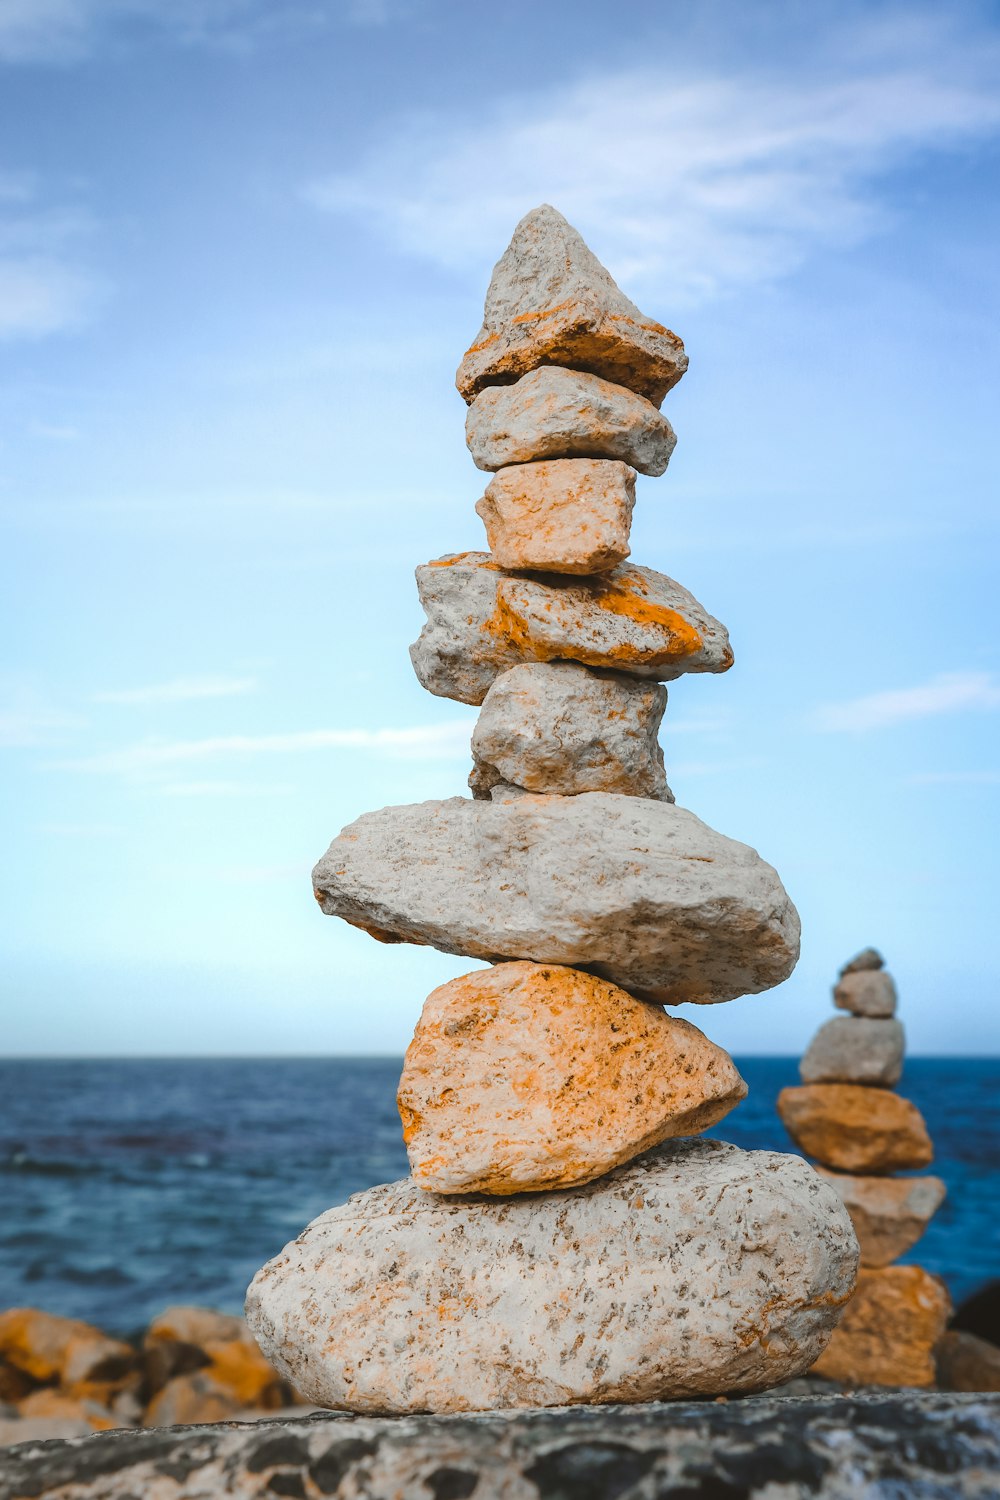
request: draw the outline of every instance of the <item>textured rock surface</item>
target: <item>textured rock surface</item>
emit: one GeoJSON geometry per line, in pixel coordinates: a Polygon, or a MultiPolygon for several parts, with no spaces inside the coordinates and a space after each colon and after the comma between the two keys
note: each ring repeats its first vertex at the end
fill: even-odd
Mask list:
{"type": "Polygon", "coordinates": [[[497,674],[523,662],[566,660],[654,680],[669,680],[688,672],[722,672],[734,661],[726,631],[685,588],[660,573],[626,563],[593,579],[553,574],[537,577],[506,573],[484,553],[464,553],[434,561],[416,569],[419,597],[428,619],[410,654],[419,681],[431,693],[473,704],[481,703],[497,674]]]}
{"type": "Polygon", "coordinates": [[[884,1018],[893,1016],[896,1009],[897,997],[894,982],[887,972],[870,969],[848,971],[840,980],[834,990],[834,1002],[837,1007],[846,1010],[859,1017],[884,1018]]]}
{"type": "Polygon", "coordinates": [[[773,868],[748,847],[716,833],[689,812],[660,801],[587,792],[576,797],[522,795],[514,799],[489,802],[457,798],[383,809],[363,815],[340,834],[313,871],[315,894],[325,913],[340,916],[383,940],[409,941],[483,959],[519,958],[588,968],[637,995],[676,1003],[717,1001],[770,988],[789,975],[798,956],[799,919],[773,868]]]}
{"type": "Polygon", "coordinates": [[[933,1150],[922,1116],[912,1102],[879,1088],[842,1084],[815,1084],[786,1088],[780,1092],[776,1106],[788,1132],[804,1152],[826,1165],[845,1172],[879,1174],[925,1167],[933,1160],[933,1150]]]}
{"type": "Polygon", "coordinates": [[[716,1123],[746,1096],[746,1087],[729,1056],[691,1025],[601,979],[566,967],[513,962],[465,975],[438,988],[428,998],[405,1059],[398,1099],[412,1175],[418,1186],[441,1193],[480,1191],[493,1194],[566,1187],[588,1182],[667,1139],[695,1135],[716,1123]]]}
{"type": "Polygon", "coordinates": [[[1000,1347],[974,1335],[956,1330],[948,1330],[934,1349],[938,1382],[944,1389],[971,1392],[1000,1392],[1000,1347]]]}
{"type": "Polygon", "coordinates": [[[745,1153],[716,1141],[671,1142],[592,1184],[555,1194],[460,1200],[422,1193],[410,1180],[375,1188],[324,1214],[255,1277],[247,1295],[247,1318],[265,1353],[310,1400],[363,1412],[453,1411],[583,1402],[633,1401],[764,1388],[808,1368],[825,1344],[854,1280],[858,1245],[838,1197],[800,1160],[767,1152],[745,1153]]]}
{"type": "Polygon", "coordinates": [[[925,1387],[935,1383],[933,1349],[943,1334],[950,1309],[950,1301],[943,1281],[917,1266],[892,1266],[884,1269],[859,1271],[857,1287],[827,1347],[813,1367],[813,1373],[832,1379],[870,1385],[925,1387]]]}
{"type": "Polygon", "coordinates": [[[804,1083],[842,1082],[890,1087],[898,1082],[902,1073],[905,1037],[901,1023],[894,1019],[873,1019],[852,1016],[834,1018],[823,1025],[814,1037],[801,1061],[800,1074],[804,1083]]]}
{"type": "Polygon", "coordinates": [[[593,375],[546,365],[525,375],[514,385],[486,387],[473,401],[466,419],[466,441],[477,468],[489,471],[536,460],[568,458],[603,458],[620,460],[646,475],[661,475],[666,469],[677,440],[671,425],[652,403],[631,391],[593,375]]]}
{"type": "Polygon", "coordinates": [[[498,471],[475,508],[485,525],[490,552],[497,563],[504,568],[590,574],[605,571],[625,560],[630,553],[629,536],[635,497],[635,472],[628,465],[616,461],[583,458],[554,460],[513,465],[498,471]]]}
{"type": "Polygon", "coordinates": [[[46,1313],[34,1308],[12,1308],[0,1313],[0,1359],[36,1380],[43,1381],[58,1380],[66,1385],[112,1377],[135,1362],[134,1352],[129,1345],[109,1338],[98,1329],[86,1323],[46,1313]]]}
{"type": "Polygon", "coordinates": [[[497,677],[487,694],[472,737],[472,750],[476,766],[469,783],[475,791],[487,790],[500,779],[531,791],[574,795],[592,790],[671,801],[657,735],[667,700],[666,690],[658,684],[634,680],[622,674],[604,674],[570,663],[522,664],[497,677]]]}
{"type": "Polygon", "coordinates": [[[880,952],[872,946],[861,951],[843,965],[839,971],[841,977],[854,972],[880,969],[884,968],[884,960],[880,952]]]}
{"type": "Polygon", "coordinates": [[[543,364],[570,366],[592,372],[642,394],[657,405],[682,376],[688,363],[680,338],[643,314],[621,291],[572,225],[547,203],[529,212],[517,225],[508,248],[495,267],[485,301],[483,325],[463,359],[456,377],[457,388],[468,402],[487,384],[508,382],[543,364]]]}
{"type": "Polygon", "coordinates": [[[352,1418],[328,1413],[312,1419],[138,1433],[112,1433],[41,1447],[36,1442],[7,1455],[0,1476],[0,1500],[124,1500],[125,1494],[165,1500],[273,1500],[274,1495],[407,1500],[738,1500],[992,1500],[1000,1489],[1000,1397],[906,1391],[862,1396],[756,1396],[724,1403],[659,1403],[440,1417],[352,1418]]]}
{"type": "Polygon", "coordinates": [[[818,1166],[817,1171],[838,1192],[849,1212],[860,1244],[862,1265],[875,1268],[884,1267],[901,1256],[917,1242],[945,1198],[945,1183],[938,1177],[906,1178],[864,1177],[828,1171],[818,1166]]]}

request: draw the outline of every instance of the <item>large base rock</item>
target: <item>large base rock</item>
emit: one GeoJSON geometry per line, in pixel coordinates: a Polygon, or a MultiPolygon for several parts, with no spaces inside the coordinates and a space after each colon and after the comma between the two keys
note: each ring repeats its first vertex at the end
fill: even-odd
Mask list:
{"type": "Polygon", "coordinates": [[[265,1354],[311,1400],[360,1412],[464,1411],[504,1407],[645,1400],[763,1389],[806,1370],[824,1347],[853,1285],[859,1251],[849,1219],[837,1196],[802,1160],[766,1152],[746,1153],[716,1141],[671,1142],[594,1183],[555,1194],[461,1201],[425,1194],[408,1180],[372,1189],[327,1212],[258,1274],[247,1293],[247,1319],[265,1354]]]}
{"type": "Polygon", "coordinates": [[[718,834],[689,812],[660,801],[602,793],[566,797],[525,795],[492,803],[458,798],[390,808],[365,814],[341,833],[312,872],[316,897],[327,914],[340,916],[382,940],[429,944],[449,952],[490,960],[515,958],[587,968],[636,995],[669,1003],[710,1003],[768,989],[788,977],[798,957],[799,919],[775,871],[750,848],[718,834]]]}

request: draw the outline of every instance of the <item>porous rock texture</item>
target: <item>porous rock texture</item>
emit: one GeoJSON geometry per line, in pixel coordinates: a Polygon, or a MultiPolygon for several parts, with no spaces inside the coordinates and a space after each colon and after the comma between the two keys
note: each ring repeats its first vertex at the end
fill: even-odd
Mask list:
{"type": "Polygon", "coordinates": [[[591,574],[606,571],[628,558],[631,520],[635,499],[635,471],[617,460],[585,459],[561,459],[513,465],[499,470],[475,507],[485,526],[490,553],[500,566],[511,569],[531,569],[573,574],[591,574]]]}
{"type": "Polygon", "coordinates": [[[887,1090],[866,1086],[843,1084],[812,1084],[782,1089],[776,1104],[782,1121],[798,1147],[823,1164],[848,1173],[879,1174],[924,1168],[933,1160],[933,1148],[921,1114],[913,1103],[887,1090]]]}
{"type": "Polygon", "coordinates": [[[419,597],[428,619],[409,653],[419,682],[433,694],[480,705],[497,674],[523,662],[565,660],[654,680],[670,680],[688,672],[724,672],[733,664],[727,631],[684,587],[655,570],[624,563],[607,573],[588,578],[555,574],[536,576],[505,572],[487,554],[471,552],[446,557],[416,568],[419,597]]]}
{"type": "Polygon", "coordinates": [[[859,1017],[884,1018],[893,1016],[896,1010],[897,996],[894,982],[889,974],[880,970],[868,969],[846,971],[833,991],[835,1005],[859,1017]]]}
{"type": "Polygon", "coordinates": [[[667,700],[666,689],[659,684],[633,679],[623,674],[602,673],[571,663],[528,664],[513,667],[495,679],[484,701],[471,741],[475,767],[469,782],[475,794],[485,796],[499,780],[531,791],[573,795],[598,790],[673,802],[666,780],[662,752],[657,737],[667,700]]]}
{"type": "Polygon", "coordinates": [[[651,402],[621,386],[580,371],[545,365],[523,376],[515,385],[484,387],[469,408],[466,421],[466,441],[476,467],[487,471],[542,459],[577,458],[618,459],[644,474],[656,476],[665,472],[677,440],[670,423],[651,402]]]}
{"type": "Polygon", "coordinates": [[[838,1193],[848,1210],[860,1244],[862,1265],[874,1268],[886,1266],[910,1249],[921,1237],[946,1196],[945,1183],[936,1176],[899,1178],[857,1176],[816,1167],[817,1171],[838,1193]]]}
{"type": "Polygon", "coordinates": [[[712,1003],[767,989],[787,978],[798,957],[799,919],[774,869],[749,848],[714,831],[688,811],[660,801],[598,792],[568,797],[527,794],[492,802],[457,798],[387,808],[367,813],[343,830],[313,870],[314,892],[325,914],[339,916],[384,941],[408,941],[480,959],[524,959],[587,968],[636,995],[665,1002],[712,1003]]]}
{"type": "Polygon", "coordinates": [[[508,248],[495,267],[485,300],[483,325],[459,366],[455,384],[468,402],[486,385],[509,382],[542,364],[563,365],[590,371],[642,394],[657,405],[686,370],[688,361],[680,338],[645,315],[625,296],[579,234],[554,207],[544,204],[528,213],[517,225],[508,248]]]}
{"type": "Polygon", "coordinates": [[[689,1500],[994,1500],[1000,1489],[1000,1396],[905,1391],[858,1395],[756,1396],[734,1401],[587,1407],[435,1417],[355,1418],[328,1412],[311,1418],[138,1433],[114,1432],[68,1442],[25,1445],[8,1454],[0,1474],[0,1500],[125,1500],[125,1496],[164,1500],[271,1500],[279,1495],[346,1500],[689,1500]]]}
{"type": "Polygon", "coordinates": [[[830,1341],[814,1365],[813,1373],[833,1380],[847,1379],[857,1384],[923,1388],[935,1384],[934,1348],[943,1334],[952,1305],[943,1282],[919,1266],[892,1266],[882,1269],[861,1269],[855,1290],[830,1341]]]}
{"type": "Polygon", "coordinates": [[[800,1063],[800,1074],[804,1083],[842,1082],[890,1087],[899,1081],[902,1072],[905,1038],[903,1025],[895,1019],[873,1019],[852,1016],[834,1018],[824,1024],[815,1035],[800,1063]]]}
{"type": "Polygon", "coordinates": [[[763,1389],[809,1368],[822,1349],[853,1286],[858,1250],[849,1219],[838,1197],[799,1159],[766,1152],[745,1153],[719,1141],[668,1142],[595,1182],[558,1193],[460,1200],[424,1193],[409,1179],[370,1190],[325,1213],[257,1274],[247,1294],[247,1319],[266,1356],[311,1400],[360,1412],[466,1411],[494,1408],[643,1400],[763,1389]]]}
{"type": "Polygon", "coordinates": [[[427,999],[405,1058],[397,1099],[413,1178],[419,1187],[441,1193],[478,1192],[503,1195],[572,1186],[590,1181],[669,1138],[695,1135],[715,1124],[746,1096],[746,1086],[728,1055],[693,1026],[603,980],[571,968],[512,961],[460,977],[437,988],[427,999]]]}

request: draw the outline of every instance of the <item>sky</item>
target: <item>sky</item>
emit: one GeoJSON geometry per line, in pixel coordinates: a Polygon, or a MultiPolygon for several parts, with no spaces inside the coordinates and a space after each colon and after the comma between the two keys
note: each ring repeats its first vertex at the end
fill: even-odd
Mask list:
{"type": "Polygon", "coordinates": [[[454,370],[477,330],[490,271],[523,213],[547,200],[573,221],[628,294],[686,340],[691,369],[663,407],[680,437],[666,477],[639,481],[631,556],[680,580],[731,630],[735,668],[671,684],[661,739],[677,802],[774,863],[803,918],[802,959],[789,981],[769,994],[680,1011],[732,1052],[796,1053],[831,1012],[830,987],[843,960],[870,943],[886,953],[913,1053],[999,1053],[997,878],[1000,686],[997,626],[1000,150],[1000,8],[995,3],[905,4],[508,0],[501,8],[425,0],[0,0],[0,756],[3,768],[3,1044],[11,1055],[400,1053],[429,990],[477,964],[427,949],[381,945],[316,909],[308,872],[340,828],[370,808],[464,793],[475,710],[422,692],[406,653],[422,624],[412,569],[432,557],[485,545],[474,506],[485,484],[466,451],[454,370]]]}

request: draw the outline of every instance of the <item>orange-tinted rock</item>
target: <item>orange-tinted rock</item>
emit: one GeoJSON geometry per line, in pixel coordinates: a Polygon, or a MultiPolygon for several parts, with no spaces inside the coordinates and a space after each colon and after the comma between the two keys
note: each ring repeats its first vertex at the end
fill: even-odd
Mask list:
{"type": "Polygon", "coordinates": [[[35,1382],[26,1372],[0,1359],[0,1405],[14,1405],[29,1394],[35,1387],[35,1382]]]}
{"type": "Polygon", "coordinates": [[[887,1090],[863,1085],[816,1084],[785,1088],[778,1097],[777,1109],[792,1139],[807,1154],[827,1166],[851,1173],[879,1174],[924,1168],[933,1160],[933,1149],[921,1114],[911,1102],[887,1090]]]}
{"type": "Polygon", "coordinates": [[[938,1383],[945,1390],[972,1392],[1000,1392],[1000,1347],[970,1333],[953,1329],[946,1332],[937,1345],[935,1352],[938,1383]]]}
{"type": "Polygon", "coordinates": [[[210,1361],[202,1373],[228,1392],[242,1406],[276,1409],[284,1404],[284,1387],[280,1377],[264,1358],[256,1344],[247,1333],[244,1339],[221,1342],[209,1341],[203,1346],[210,1361]]]}
{"type": "Polygon", "coordinates": [[[82,1322],[49,1314],[30,1308],[12,1308],[0,1314],[0,1358],[39,1381],[59,1380],[70,1385],[86,1379],[114,1378],[135,1363],[135,1354],[129,1345],[106,1337],[99,1329],[82,1322]]]}
{"type": "Polygon", "coordinates": [[[944,1330],[950,1311],[950,1300],[943,1282],[918,1266],[894,1266],[883,1269],[861,1269],[854,1297],[849,1301],[826,1349],[813,1366],[810,1373],[856,1385],[927,1387],[935,1383],[934,1349],[944,1330]]]}
{"type": "Polygon", "coordinates": [[[517,225],[508,248],[494,269],[485,302],[483,325],[460,364],[455,383],[467,402],[486,384],[509,381],[542,364],[566,365],[593,372],[638,392],[657,404],[688,368],[682,341],[673,333],[645,315],[625,296],[573,226],[554,208],[545,203],[527,214],[517,225]]]}
{"type": "Polygon", "coordinates": [[[172,1385],[179,1400],[182,1394],[217,1388],[239,1405],[274,1409],[284,1404],[284,1388],[278,1375],[266,1361],[251,1336],[243,1318],[195,1306],[170,1307],[151,1322],[146,1334],[147,1370],[153,1390],[172,1385]],[[208,1388],[198,1382],[179,1385],[178,1380],[200,1373],[211,1383],[208,1388]]]}
{"type": "Polygon", "coordinates": [[[18,1403],[18,1414],[25,1419],[44,1419],[85,1422],[94,1430],[109,1430],[121,1424],[110,1411],[91,1401],[81,1400],[51,1388],[46,1388],[34,1392],[18,1403]]]}
{"type": "Polygon", "coordinates": [[[693,1026],[607,982],[570,967],[513,962],[465,975],[438,988],[428,998],[405,1059],[398,1100],[413,1178],[420,1187],[440,1193],[481,1192],[500,1195],[566,1187],[589,1182],[668,1138],[695,1135],[715,1124],[746,1095],[746,1088],[730,1057],[693,1026]]]}
{"type": "Polygon", "coordinates": [[[147,1345],[156,1342],[174,1342],[202,1346],[207,1342],[228,1342],[235,1339],[250,1339],[245,1320],[239,1316],[220,1313],[215,1310],[194,1305],[177,1305],[169,1307],[151,1321],[146,1332],[145,1341],[147,1345]]]}
{"type": "Polygon", "coordinates": [[[929,1221],[943,1201],[946,1193],[945,1184],[937,1177],[901,1178],[853,1176],[816,1167],[819,1174],[838,1192],[849,1212],[861,1247],[862,1265],[875,1268],[884,1267],[906,1253],[923,1235],[929,1221]]]}
{"type": "Polygon", "coordinates": [[[629,556],[629,536],[635,497],[635,471],[617,460],[561,459],[514,465],[498,471],[475,507],[485,526],[491,554],[500,566],[511,569],[530,569],[575,574],[592,574],[609,570],[629,556]]]}
{"type": "Polygon", "coordinates": [[[208,1423],[226,1420],[239,1412],[242,1404],[232,1392],[205,1372],[200,1371],[175,1377],[154,1398],[145,1412],[144,1425],[148,1427],[208,1423]]]}

